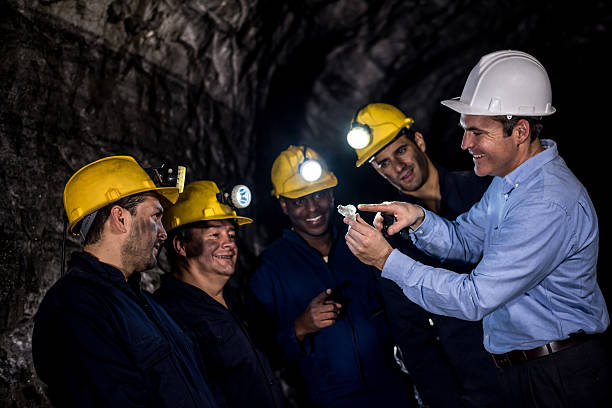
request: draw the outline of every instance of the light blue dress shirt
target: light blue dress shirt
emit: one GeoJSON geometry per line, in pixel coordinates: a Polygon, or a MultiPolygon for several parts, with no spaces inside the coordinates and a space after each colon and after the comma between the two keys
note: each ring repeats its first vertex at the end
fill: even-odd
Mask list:
{"type": "Polygon", "coordinates": [[[483,320],[484,346],[490,353],[502,353],[517,349],[528,349],[566,338],[573,332],[601,333],[609,326],[609,317],[605,301],[596,280],[596,267],[599,245],[599,236],[596,212],[586,190],[559,156],[556,144],[550,140],[541,140],[546,149],[525,162],[505,177],[496,177],[480,201],[452,223],[425,209],[425,220],[416,231],[411,232],[411,237],[419,249],[446,262],[465,262],[478,264],[470,274],[458,274],[448,270],[424,265],[394,250],[385,263],[382,276],[396,282],[409,299],[431,312],[469,320],[483,320]]]}

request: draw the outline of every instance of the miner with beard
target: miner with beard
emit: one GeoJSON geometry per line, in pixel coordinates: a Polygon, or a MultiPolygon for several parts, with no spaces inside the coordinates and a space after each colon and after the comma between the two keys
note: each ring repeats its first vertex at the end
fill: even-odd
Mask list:
{"type": "Polygon", "coordinates": [[[337,179],[314,150],[305,146],[290,146],[275,159],[271,173],[274,195],[278,198],[281,210],[288,217],[292,227],[284,231],[282,237],[267,248],[262,255],[260,265],[251,278],[249,285],[258,301],[264,306],[267,320],[273,325],[276,338],[290,364],[297,367],[305,384],[309,398],[317,407],[411,406],[408,389],[393,358],[393,344],[373,269],[362,264],[347,248],[342,231],[335,227],[332,218],[335,213],[333,187],[337,186],[337,179]]]}
{"type": "MultiPolygon", "coordinates": [[[[390,318],[391,329],[401,352],[402,362],[411,376],[424,403],[433,408],[480,407],[490,408],[504,406],[493,361],[482,345],[483,331],[481,321],[469,321],[428,312],[408,299],[397,284],[391,280],[381,277],[380,281],[386,308],[390,318]]],[[[491,177],[479,177],[472,171],[452,171],[432,161],[428,154],[424,135],[415,129],[415,121],[393,105],[382,103],[372,103],[361,108],[356,112],[346,139],[355,150],[357,156],[356,167],[367,164],[399,191],[399,200],[419,205],[447,219],[452,220],[478,202],[491,182],[491,177]]],[[[474,265],[443,263],[416,248],[412,241],[392,236],[387,238],[391,245],[403,253],[427,265],[448,268],[459,273],[469,273],[474,265]]]]}
{"type": "Polygon", "coordinates": [[[71,177],[64,189],[64,205],[68,220],[68,231],[83,238],[84,250],[73,253],[68,270],[46,293],[35,317],[32,348],[34,364],[39,377],[47,386],[47,394],[54,405],[64,407],[108,406],[119,407],[211,407],[216,405],[202,373],[196,347],[164,309],[147,292],[140,290],[140,273],[156,266],[156,257],[167,234],[161,221],[164,208],[177,200],[182,184],[180,175],[185,168],[144,170],[131,156],[113,156],[104,158],[84,166],[71,177]]]}
{"type": "Polygon", "coordinates": [[[238,296],[231,296],[226,285],[235,272],[238,253],[236,238],[238,226],[251,223],[252,219],[239,216],[213,181],[195,181],[186,186],[177,203],[167,211],[163,218],[163,222],[169,234],[166,250],[172,273],[163,276],[160,288],[154,294],[171,314],[197,341],[213,392],[220,402],[230,407],[284,407],[284,399],[280,385],[271,368],[266,356],[257,345],[257,341],[247,328],[249,313],[244,309],[238,296]]]}

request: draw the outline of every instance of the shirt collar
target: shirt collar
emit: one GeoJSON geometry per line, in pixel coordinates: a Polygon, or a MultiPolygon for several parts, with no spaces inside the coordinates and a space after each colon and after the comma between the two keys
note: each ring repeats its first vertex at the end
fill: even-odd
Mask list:
{"type": "MultiPolygon", "coordinates": [[[[303,245],[304,246],[309,247],[306,241],[296,232],[292,229],[283,229],[283,238],[295,244],[303,245]]],[[[332,231],[332,237],[334,243],[337,240],[338,236],[338,230],[335,224],[332,221],[332,225],[330,227],[332,231]]]]}
{"type": "MultiPolygon", "coordinates": [[[[83,251],[73,253],[68,267],[77,266],[81,266],[84,270],[89,271],[93,270],[98,277],[109,281],[123,285],[126,284],[125,274],[113,265],[102,262],[98,258],[87,252],[83,251]]],[[[140,284],[141,274],[138,272],[133,272],[129,279],[130,284],[137,286],[140,284]]]]}
{"type": "Polygon", "coordinates": [[[529,178],[531,174],[532,174],[558,156],[557,144],[553,141],[548,139],[542,139],[540,142],[544,149],[545,150],[532,157],[520,165],[502,179],[504,184],[507,188],[505,193],[508,193],[519,186],[523,182],[529,178]]]}
{"type": "Polygon", "coordinates": [[[165,274],[161,280],[161,284],[167,292],[171,292],[196,302],[204,302],[212,304],[217,304],[219,303],[201,289],[188,283],[182,281],[171,274],[165,274]]]}

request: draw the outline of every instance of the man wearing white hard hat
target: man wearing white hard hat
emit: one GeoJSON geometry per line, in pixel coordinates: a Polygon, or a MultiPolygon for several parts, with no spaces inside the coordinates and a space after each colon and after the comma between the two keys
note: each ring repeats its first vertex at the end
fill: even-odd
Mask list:
{"type": "MultiPolygon", "coordinates": [[[[410,299],[431,312],[471,320],[483,319],[484,345],[494,358],[509,407],[608,406],[608,357],[600,337],[610,324],[607,307],[596,279],[599,234],[596,212],[586,190],[561,158],[554,140],[540,139],[541,117],[553,114],[551,86],[546,70],[533,56],[519,51],[499,51],[484,56],[471,72],[460,97],[441,102],[461,114],[460,125],[464,130],[461,147],[472,155],[475,174],[495,176],[481,200],[452,223],[419,206],[403,203],[358,206],[362,211],[378,211],[393,215],[397,221],[387,229],[390,235],[408,227],[410,237],[421,250],[446,262],[478,262],[470,274],[457,274],[446,269],[425,266],[391,248],[379,231],[361,220],[344,220],[352,227],[346,237],[350,250],[363,261],[382,269],[382,276],[395,281],[410,299]]],[[[377,216],[373,224],[380,229],[382,216],[377,216]]]]}

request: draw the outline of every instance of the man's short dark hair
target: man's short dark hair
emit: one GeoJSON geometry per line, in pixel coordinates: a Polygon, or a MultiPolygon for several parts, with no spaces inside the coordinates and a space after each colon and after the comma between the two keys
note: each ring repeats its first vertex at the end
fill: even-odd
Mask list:
{"type": "Polygon", "coordinates": [[[532,142],[539,137],[543,127],[540,117],[531,117],[513,116],[509,119],[504,115],[499,116],[492,116],[492,119],[501,123],[503,128],[504,137],[509,137],[519,120],[524,119],[529,123],[530,127],[530,141],[532,142]]]}
{"type": "Polygon", "coordinates": [[[117,205],[129,211],[130,215],[135,215],[137,205],[141,203],[146,199],[146,195],[142,194],[138,194],[122,198],[99,209],[89,230],[85,239],[84,245],[89,245],[94,244],[100,240],[102,235],[103,227],[110,214],[110,211],[113,206],[117,205]]]}

